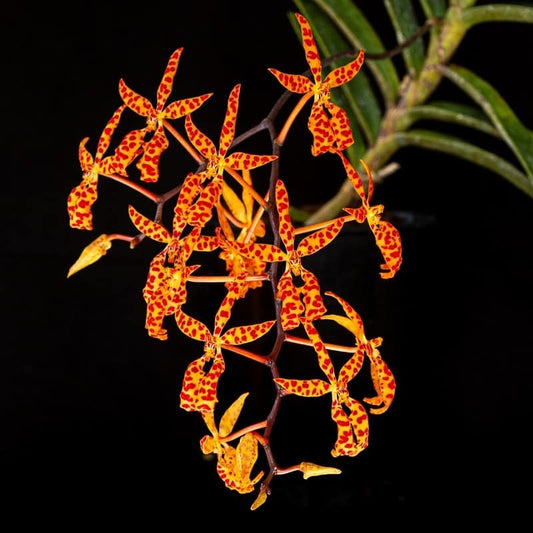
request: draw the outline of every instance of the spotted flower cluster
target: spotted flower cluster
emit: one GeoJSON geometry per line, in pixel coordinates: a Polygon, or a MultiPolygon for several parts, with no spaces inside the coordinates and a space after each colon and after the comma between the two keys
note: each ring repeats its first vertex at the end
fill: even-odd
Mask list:
{"type": "Polygon", "coordinates": [[[179,393],[180,408],[202,417],[207,433],[199,439],[200,451],[215,456],[217,473],[227,488],[243,494],[257,492],[250,509],[257,509],[270,496],[275,476],[301,471],[304,478],[341,472],[337,468],[304,460],[292,465],[279,464],[269,438],[285,396],[296,395],[305,398],[331,395],[331,419],[337,435],[332,440],[331,456],[356,456],[368,446],[369,415],[385,413],[395,397],[395,378],[379,352],[383,338],[367,339],[361,315],[343,297],[321,288],[319,277],[305,265],[308,255],[319,253],[341,234],[347,224],[368,224],[383,258],[381,277],[391,279],[402,265],[401,237],[395,227],[381,219],[383,205],[372,205],[373,184],[371,171],[362,160],[367,176],[368,187],[343,152],[355,142],[346,112],[331,101],[331,90],[352,80],[364,64],[363,50],[352,61],[323,76],[322,65],[310,25],[302,15],[295,12],[311,77],[268,69],[286,91],[301,96],[281,128],[277,128],[273,112],[249,136],[267,128],[271,134],[272,153],[252,154],[235,150],[235,140],[241,85],[235,85],[230,92],[217,144],[196,126],[193,116],[200,112],[213,93],[169,101],[183,48],[178,48],[170,57],[157,91],[156,105],[119,80],[119,94],[122,101],[105,126],[93,157],[87,147],[90,138],[83,138],[78,149],[83,181],[71,190],[67,202],[70,227],[83,230],[93,230],[93,206],[97,200],[98,182],[102,177],[115,180],[155,203],[155,212],[150,215],[133,205],[124,206],[132,226],[132,234],[101,234],[87,246],[69,270],[68,277],[105,256],[115,240],[127,241],[133,249],[147,237],[162,246],[149,265],[142,295],[146,304],[145,326],[148,336],[165,342],[172,322],[182,334],[200,343],[199,353],[188,361],[179,393]],[[360,202],[333,219],[313,226],[295,226],[286,185],[278,173],[281,149],[294,121],[305,112],[307,101],[311,107],[307,122],[312,138],[311,154],[316,157],[328,153],[339,158],[360,202]],[[246,400],[254,395],[253,389],[234,398],[218,397],[218,385],[232,366],[227,354],[248,359],[266,368],[276,398],[262,420],[239,427],[237,423],[246,400]],[[171,142],[187,151],[197,168],[186,169],[166,194],[155,194],[144,185],[160,181],[160,161],[171,142]],[[262,288],[270,290],[272,316],[261,322],[241,325],[231,318],[236,301],[246,302],[249,292],[262,288]],[[201,321],[188,309],[190,283],[211,283],[223,288],[223,295],[210,323],[201,321]],[[290,357],[291,343],[305,346],[316,357],[318,375],[311,379],[279,375],[279,358],[290,357]],[[322,340],[320,325],[326,319],[353,333],[353,343],[345,347],[322,340]],[[112,152],[108,153],[122,116],[127,110],[145,119],[144,125],[125,134],[112,152]],[[367,369],[375,394],[358,399],[352,395],[350,384],[367,369]],[[208,271],[202,258],[215,254],[222,268],[217,272],[208,271]],[[270,166],[270,178],[257,179],[256,169],[270,166]],[[173,211],[167,220],[162,212],[173,201],[173,211]],[[256,347],[272,342],[266,356],[256,347]]]}

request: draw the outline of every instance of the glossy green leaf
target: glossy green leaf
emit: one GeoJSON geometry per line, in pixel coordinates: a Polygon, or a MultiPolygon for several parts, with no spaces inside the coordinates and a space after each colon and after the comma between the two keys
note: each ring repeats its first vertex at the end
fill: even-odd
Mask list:
{"type": "Polygon", "coordinates": [[[398,129],[404,131],[410,128],[413,123],[420,120],[433,120],[455,124],[471,128],[493,136],[499,136],[498,132],[484,113],[477,108],[469,105],[452,102],[443,101],[437,102],[437,101],[430,104],[417,106],[406,110],[397,121],[398,129]]]}
{"type": "MultiPolygon", "coordinates": [[[[416,33],[420,28],[411,0],[385,0],[385,6],[394,27],[398,44],[404,43],[416,33]]],[[[410,45],[403,49],[402,53],[408,72],[413,72],[417,75],[422,68],[425,55],[423,42],[421,39],[417,39],[410,45]]]]}
{"type": "Polygon", "coordinates": [[[423,130],[412,130],[412,131],[393,134],[394,140],[398,143],[398,147],[409,146],[415,146],[421,148],[443,152],[471,162],[482,167],[486,168],[499,175],[533,198],[533,185],[526,174],[504,159],[490,151],[485,150],[456,137],[431,131],[423,130]]]}
{"type": "MultiPolygon", "coordinates": [[[[385,49],[380,38],[361,10],[355,4],[352,0],[302,0],[304,4],[313,2],[323,10],[334,23],[350,44],[350,48],[357,49],[362,48],[368,53],[384,53],[385,49]]],[[[365,60],[365,63],[372,72],[379,87],[386,105],[391,105],[395,102],[399,88],[399,79],[391,58],[376,60],[365,60]]]]}
{"type": "MultiPolygon", "coordinates": [[[[349,154],[350,160],[354,157],[360,157],[363,152],[365,143],[361,137],[359,127],[364,134],[367,143],[373,143],[377,137],[381,125],[382,113],[379,103],[374,93],[364,69],[362,69],[349,83],[342,86],[332,92],[332,100],[347,111],[355,138],[359,140],[357,153],[349,154]]],[[[350,46],[346,39],[340,33],[336,27],[320,8],[308,1],[294,0],[300,12],[310,23],[323,60],[323,65],[327,64],[327,59],[335,55],[349,50],[350,46]]],[[[351,58],[346,58],[330,63],[333,68],[346,64],[351,58]]],[[[295,30],[299,32],[299,26],[295,30]]]]}
{"type": "Polygon", "coordinates": [[[533,182],[533,132],[524,126],[500,94],[487,82],[466,68],[455,65],[450,67],[442,66],[440,69],[442,73],[470,96],[483,110],[491,120],[501,136],[517,157],[532,182],[533,182]]]}

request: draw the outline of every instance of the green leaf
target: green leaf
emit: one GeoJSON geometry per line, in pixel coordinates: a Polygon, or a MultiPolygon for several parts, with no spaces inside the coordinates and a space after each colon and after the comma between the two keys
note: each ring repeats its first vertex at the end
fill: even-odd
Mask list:
{"type": "MultiPolygon", "coordinates": [[[[386,7],[396,33],[398,44],[401,44],[405,42],[420,29],[411,0],[385,0],[386,7]]],[[[422,39],[417,39],[411,45],[406,47],[402,52],[403,57],[407,67],[407,70],[418,74],[422,68],[425,55],[423,43],[422,39]]]]}
{"type": "Polygon", "coordinates": [[[514,22],[533,23],[533,7],[524,5],[502,4],[491,4],[482,6],[472,7],[464,10],[461,15],[461,19],[468,29],[477,24],[487,22],[514,22]]]}
{"type": "Polygon", "coordinates": [[[445,0],[420,0],[422,7],[427,18],[434,17],[442,17],[445,15],[447,7],[445,0]]]}
{"type": "MultiPolygon", "coordinates": [[[[348,41],[353,49],[363,48],[366,53],[384,53],[385,49],[380,38],[361,10],[356,6],[352,0],[302,0],[304,5],[313,2],[325,12],[348,41]]],[[[393,105],[396,99],[399,88],[399,79],[393,63],[390,58],[377,60],[365,60],[365,64],[372,72],[381,91],[386,106],[393,105]]]]}
{"type": "MultiPolygon", "coordinates": [[[[348,114],[354,135],[361,139],[359,127],[363,132],[368,143],[373,143],[377,137],[381,125],[382,115],[379,103],[374,93],[367,76],[363,69],[347,84],[335,89],[332,93],[332,101],[346,110],[348,114]]],[[[323,60],[326,65],[327,59],[335,55],[349,50],[350,46],[331,21],[315,4],[294,0],[301,14],[309,21],[323,60]]],[[[332,62],[330,67],[325,67],[328,71],[346,63],[350,60],[344,59],[332,62]]],[[[299,25],[295,28],[300,36],[299,25]]]]}
{"type": "Polygon", "coordinates": [[[397,128],[404,131],[411,127],[413,123],[419,120],[433,120],[451,123],[472,128],[487,134],[494,136],[499,137],[499,133],[484,113],[479,110],[479,108],[464,104],[444,101],[439,102],[435,101],[430,104],[417,106],[408,109],[397,119],[397,128]]]}
{"type": "Polygon", "coordinates": [[[489,151],[485,150],[453,136],[426,130],[413,130],[409,132],[403,132],[392,135],[400,147],[407,146],[415,146],[421,148],[443,152],[468,161],[488,169],[504,178],[518,188],[533,198],[533,185],[525,174],[513,165],[504,159],[489,151]]]}
{"type": "Polygon", "coordinates": [[[533,181],[533,132],[524,126],[509,106],[497,91],[487,82],[466,68],[455,65],[450,67],[440,66],[440,72],[468,94],[484,111],[491,120],[503,139],[519,160],[531,181],[533,181]]]}

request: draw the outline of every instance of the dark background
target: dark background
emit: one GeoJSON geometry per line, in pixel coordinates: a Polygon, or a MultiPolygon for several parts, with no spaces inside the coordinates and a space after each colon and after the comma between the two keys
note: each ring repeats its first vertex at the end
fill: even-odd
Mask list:
{"type": "MultiPolygon", "coordinates": [[[[146,519],[178,525],[183,520],[213,520],[220,524],[276,524],[279,517],[349,517],[358,522],[426,524],[425,511],[433,522],[467,515],[477,520],[503,514],[510,520],[521,514],[529,493],[529,426],[532,418],[531,235],[533,217],[531,199],[491,172],[444,155],[407,148],[396,154],[402,168],[377,189],[374,199],[396,215],[409,211],[422,224],[401,224],[405,262],[395,280],[384,281],[361,259],[375,250],[365,241],[353,260],[340,248],[327,249],[326,290],[353,289],[373,333],[385,337],[382,353],[398,379],[398,395],[388,414],[371,418],[371,447],[355,459],[332,461],[328,454],[335,431],[325,405],[310,430],[306,415],[290,401],[280,420],[280,457],[305,450],[317,457],[297,456],[297,460],[323,461],[343,469],[343,475],[303,480],[299,474],[275,478],[268,503],[252,514],[248,509],[255,497],[228,492],[197,446],[204,429],[196,416],[180,410],[177,397],[185,365],[199,354],[199,346],[172,329],[167,343],[149,339],[143,327],[145,309],[141,294],[148,266],[156,250],[148,244],[133,251],[117,243],[102,261],[66,280],[66,273],[84,246],[100,233],[113,232],[127,221],[118,186],[100,181],[94,234],[69,229],[65,198],[80,179],[78,143],[89,135],[91,151],[112,111],[119,105],[118,81],[122,76],[131,88],[153,99],[170,53],[184,46],[173,93],[175,99],[210,92],[216,93],[197,114],[199,127],[216,141],[230,88],[242,82],[237,133],[261,121],[281,92],[267,67],[297,73],[306,69],[303,53],[285,15],[292,2],[152,2],[139,8],[127,3],[78,2],[75,7],[11,5],[0,15],[3,24],[2,113],[2,260],[3,344],[0,368],[1,462],[0,480],[10,497],[2,502],[7,510],[16,509],[19,517],[78,526],[90,521],[127,525],[146,519]],[[298,445],[299,429],[306,432],[306,440],[298,445]]],[[[486,24],[471,31],[453,59],[493,83],[527,126],[533,128],[530,73],[533,36],[530,24],[486,24]]],[[[322,163],[289,158],[290,149],[298,150],[298,139],[284,146],[286,181],[295,204],[320,203],[338,184],[322,163]]],[[[388,20],[381,2],[357,2],[375,23],[388,20]]],[[[305,128],[296,129],[304,146],[310,141],[305,128]]],[[[359,246],[360,237],[352,234],[350,244],[359,246]]]]}

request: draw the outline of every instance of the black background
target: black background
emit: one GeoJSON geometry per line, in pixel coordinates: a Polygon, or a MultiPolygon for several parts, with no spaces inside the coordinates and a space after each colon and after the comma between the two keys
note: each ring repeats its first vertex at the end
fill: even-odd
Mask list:
{"type": "MultiPolygon", "coordinates": [[[[510,519],[521,511],[529,493],[529,426],[531,419],[532,330],[530,313],[532,200],[489,171],[444,155],[407,148],[396,154],[402,168],[377,189],[375,199],[393,213],[407,211],[429,219],[427,225],[402,227],[405,263],[396,279],[384,282],[371,270],[368,286],[346,254],[331,247],[325,278],[331,290],[361,286],[361,305],[376,333],[386,337],[382,352],[399,381],[397,398],[387,415],[371,418],[371,446],[359,457],[337,463],[343,475],[303,481],[299,474],[275,478],[268,503],[252,514],[248,509],[254,497],[227,491],[197,447],[204,430],[196,415],[180,411],[177,397],[184,368],[200,348],[173,330],[167,343],[148,338],[143,326],[145,309],[141,294],[149,261],[157,249],[148,245],[132,251],[117,243],[102,261],[66,280],[66,273],[83,248],[99,233],[112,231],[128,222],[117,184],[101,184],[93,234],[69,229],[65,198],[80,179],[77,145],[87,135],[94,145],[111,113],[120,103],[117,86],[121,76],[135,91],[153,98],[169,56],[179,45],[184,47],[173,92],[177,99],[214,91],[197,125],[215,141],[231,87],[242,82],[237,133],[261,121],[281,92],[267,68],[300,73],[307,65],[286,16],[292,2],[152,2],[139,7],[123,2],[82,2],[64,7],[52,2],[42,6],[12,5],[3,12],[2,127],[2,258],[3,346],[0,360],[1,464],[0,480],[10,497],[2,504],[26,517],[54,523],[67,520],[74,530],[88,521],[133,524],[143,519],[168,521],[173,528],[184,520],[212,520],[220,524],[276,524],[281,515],[349,517],[355,522],[392,520],[397,524],[425,523],[424,509],[433,521],[459,517],[464,510],[477,520],[503,513],[510,519]]],[[[531,79],[532,26],[506,23],[473,28],[453,59],[493,83],[527,126],[532,128],[531,79]]],[[[310,141],[305,129],[296,130],[301,138],[284,146],[286,181],[296,204],[320,203],[337,185],[325,164],[290,158],[290,151],[310,141]]],[[[326,410],[307,436],[325,443],[316,455],[327,463],[334,430],[326,410]]],[[[374,21],[387,21],[381,1],[357,3],[374,21]]],[[[293,447],[300,427],[286,414],[279,421],[293,447]]],[[[299,417],[298,409],[287,401],[287,412],[299,417]]]]}

